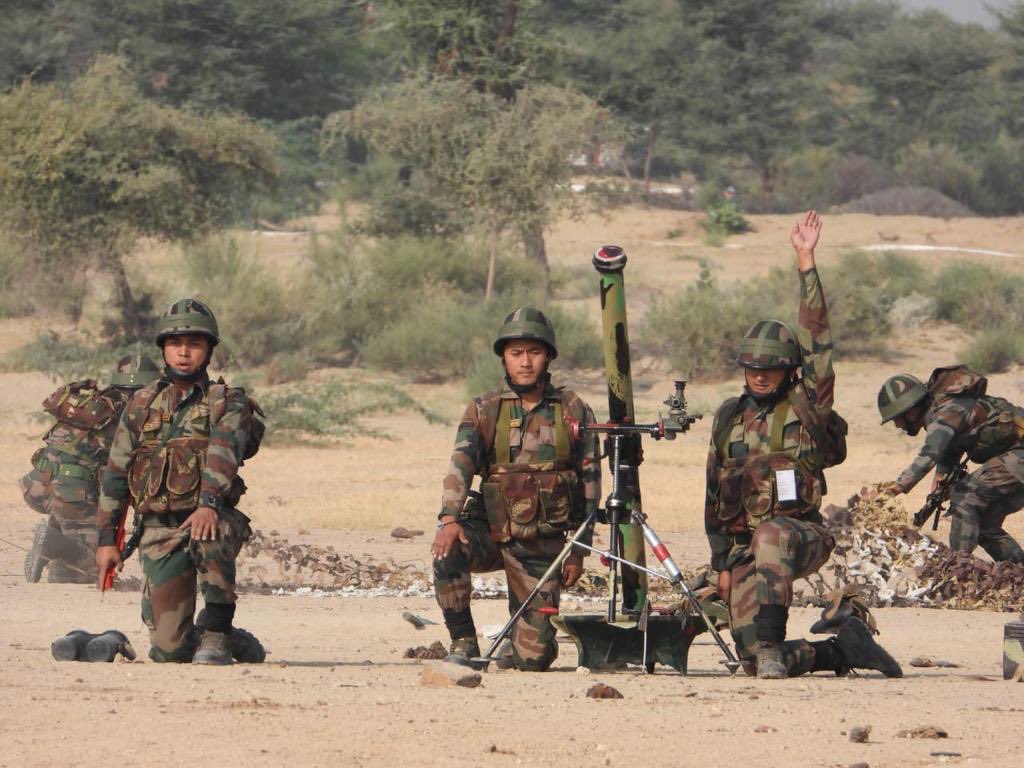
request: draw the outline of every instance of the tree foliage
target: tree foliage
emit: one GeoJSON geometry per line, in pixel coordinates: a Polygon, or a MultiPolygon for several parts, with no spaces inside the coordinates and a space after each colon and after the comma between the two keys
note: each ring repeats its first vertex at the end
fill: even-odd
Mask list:
{"type": "Polygon", "coordinates": [[[0,97],[0,203],[5,213],[1,223],[32,255],[38,276],[59,289],[80,281],[85,269],[98,266],[114,272],[122,304],[135,331],[137,323],[135,301],[124,277],[122,257],[141,237],[173,240],[194,238],[230,221],[249,195],[273,179],[272,146],[266,134],[248,119],[225,113],[203,116],[188,110],[163,106],[143,97],[133,82],[123,59],[102,56],[86,73],[65,87],[27,82],[0,97]]]}

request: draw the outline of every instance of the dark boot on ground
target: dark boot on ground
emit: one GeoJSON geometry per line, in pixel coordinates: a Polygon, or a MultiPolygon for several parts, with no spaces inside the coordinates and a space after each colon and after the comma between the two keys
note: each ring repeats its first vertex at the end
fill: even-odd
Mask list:
{"type": "Polygon", "coordinates": [[[836,641],[841,657],[841,672],[847,672],[851,669],[867,669],[879,671],[888,677],[898,678],[903,676],[901,667],[890,654],[875,641],[869,628],[864,622],[855,617],[851,617],[843,625],[836,636],[836,641]]]}
{"type": "Polygon", "coordinates": [[[117,630],[108,630],[100,635],[93,637],[88,643],[86,649],[86,659],[90,662],[112,662],[119,653],[128,661],[135,661],[136,653],[126,635],[117,630]]]}
{"type": "Polygon", "coordinates": [[[759,641],[757,648],[757,678],[762,679],[788,679],[788,669],[785,663],[784,654],[784,644],[780,642],[759,641]]]}
{"type": "Polygon", "coordinates": [[[59,661],[73,661],[86,659],[86,648],[89,642],[99,636],[82,630],[73,630],[64,636],[57,639],[51,643],[51,651],[53,658],[59,661]]]}
{"type": "Polygon", "coordinates": [[[26,556],[24,564],[24,573],[27,581],[31,583],[39,583],[43,570],[53,556],[56,538],[62,535],[60,531],[52,527],[47,521],[36,526],[32,545],[26,556]]]}
{"type": "Polygon", "coordinates": [[[445,661],[477,669],[485,666],[479,662],[473,662],[472,659],[477,659],[481,655],[477,639],[474,635],[473,637],[456,638],[452,642],[450,652],[445,661]]]}
{"type": "Polygon", "coordinates": [[[230,665],[234,663],[231,651],[230,639],[228,633],[215,632],[208,630],[204,630],[198,647],[192,659],[192,664],[215,665],[230,665]]]}

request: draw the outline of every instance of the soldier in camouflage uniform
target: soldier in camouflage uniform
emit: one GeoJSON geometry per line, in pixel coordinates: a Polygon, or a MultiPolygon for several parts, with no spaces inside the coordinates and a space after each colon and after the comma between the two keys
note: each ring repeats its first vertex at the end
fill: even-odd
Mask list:
{"type": "Polygon", "coordinates": [[[726,400],[716,413],[707,463],[705,526],[711,549],[711,568],[718,573],[718,593],[729,604],[731,629],[739,657],[762,678],[782,678],[820,670],[843,672],[855,667],[878,669],[891,676],[900,676],[900,668],[872,639],[870,631],[858,617],[846,621],[835,638],[813,643],[803,640],[785,641],[788,610],[793,598],[793,582],[818,570],[827,560],[835,544],[818,510],[825,490],[824,469],[845,457],[845,423],[832,413],[834,379],[831,336],[825,299],[813,256],[822,223],[813,210],[792,229],[791,240],[797,254],[800,285],[799,329],[795,335],[784,323],[768,320],[757,322],[743,339],[737,360],[745,375],[744,395],[726,400]]]}
{"type": "MultiPolygon", "coordinates": [[[[565,419],[593,423],[593,411],[574,392],[551,385],[548,364],[558,356],[554,330],[545,315],[536,309],[519,308],[507,317],[492,347],[505,366],[505,387],[473,399],[462,417],[444,486],[439,523],[433,546],[435,590],[452,642],[450,660],[462,663],[481,654],[470,609],[471,574],[504,569],[507,578],[510,613],[514,612],[563,549],[567,532],[575,530],[598,504],[600,493],[600,464],[596,437],[588,436],[574,443],[565,419]],[[481,494],[469,495],[475,474],[481,476],[481,494]]],[[[564,562],[561,574],[548,581],[512,630],[512,663],[521,670],[546,671],[558,655],[554,629],[541,608],[558,606],[561,586],[572,586],[582,574],[583,555],[575,551],[564,562]]]]}
{"type": "Polygon", "coordinates": [[[1024,410],[1004,399],[986,394],[987,380],[964,366],[950,366],[936,369],[926,384],[910,374],[899,374],[888,379],[879,392],[878,405],[883,424],[892,421],[897,427],[913,437],[925,428],[927,437],[918,455],[893,483],[884,484],[882,490],[893,495],[908,492],[934,468],[936,484],[958,464],[964,456],[981,466],[954,486],[950,495],[951,522],[949,544],[952,549],[967,553],[973,552],[979,544],[996,561],[1024,562],[1024,550],[1002,526],[1006,516],[1024,507],[1024,410]]]}
{"type": "Polygon", "coordinates": [[[24,499],[35,510],[49,517],[37,526],[32,547],[25,559],[25,577],[30,582],[38,582],[44,568],[48,565],[47,579],[52,582],[93,583],[96,579],[95,551],[97,546],[96,510],[102,471],[107,462],[109,448],[122,411],[135,390],[159,378],[159,370],[149,358],[136,354],[121,359],[112,375],[109,388],[101,389],[95,380],[76,381],[62,386],[44,401],[43,408],[57,420],[43,438],[45,443],[32,458],[33,470],[19,480],[24,499]]]}
{"type": "Polygon", "coordinates": [[[254,405],[242,390],[211,381],[206,370],[214,347],[219,341],[218,326],[210,308],[195,299],[176,301],[159,320],[156,341],[163,351],[164,377],[138,391],[126,407],[112,444],[101,492],[98,517],[99,545],[96,558],[101,580],[110,568],[123,566],[115,540],[128,505],[133,504],[143,527],[139,551],[144,580],[141,615],[150,632],[150,657],[155,661],[229,665],[233,659],[262,662],[263,650],[249,633],[233,630],[236,596],[234,563],[243,543],[251,536],[248,518],[235,508],[246,487],[237,473],[242,460],[254,454],[260,435],[253,412],[254,405]],[[202,633],[194,628],[197,583],[206,604],[202,633]]]}

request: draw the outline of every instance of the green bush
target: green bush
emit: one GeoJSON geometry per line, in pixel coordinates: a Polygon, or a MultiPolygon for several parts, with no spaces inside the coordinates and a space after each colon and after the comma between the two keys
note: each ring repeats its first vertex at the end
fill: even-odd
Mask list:
{"type": "Polygon", "coordinates": [[[24,284],[24,262],[19,253],[5,242],[0,241],[0,318],[21,317],[32,313],[34,307],[27,297],[24,284]]]}
{"type": "Polygon", "coordinates": [[[962,261],[949,264],[941,269],[932,281],[929,292],[936,300],[936,314],[938,319],[947,320],[968,329],[980,329],[1003,326],[1008,320],[1020,318],[1020,307],[1024,297],[1024,277],[974,262],[962,261]]]}
{"type": "Polygon", "coordinates": [[[741,234],[752,230],[752,225],[741,213],[737,204],[731,200],[719,199],[709,204],[705,210],[706,218],[701,224],[710,235],[724,235],[741,234]]]}
{"type": "Polygon", "coordinates": [[[159,351],[149,347],[130,346],[122,347],[95,343],[95,340],[81,333],[58,334],[49,330],[41,334],[28,344],[9,352],[3,359],[2,369],[9,371],[39,371],[60,382],[88,378],[93,378],[103,382],[107,381],[117,362],[123,356],[139,351],[149,356],[160,366],[159,351]]]}
{"type": "Polygon", "coordinates": [[[956,149],[944,144],[933,145],[922,143],[915,143],[907,147],[898,165],[898,171],[904,183],[936,189],[951,198],[968,205],[974,197],[979,178],[979,174],[974,165],[965,160],[956,149]]]}
{"type": "Polygon", "coordinates": [[[444,419],[427,410],[406,393],[394,386],[385,384],[353,385],[335,381],[320,383],[295,385],[259,394],[258,401],[267,415],[267,437],[270,442],[301,442],[324,443],[335,439],[359,435],[390,439],[388,434],[365,424],[364,418],[378,415],[405,411],[417,414],[434,423],[445,423],[444,419]]]}
{"type": "Polygon", "coordinates": [[[309,117],[300,119],[280,122],[261,121],[260,126],[275,138],[274,159],[278,173],[276,186],[270,191],[256,196],[252,204],[251,217],[277,222],[298,216],[316,213],[325,198],[325,188],[334,177],[333,164],[324,159],[320,151],[320,118],[309,117]]]}
{"type": "Polygon", "coordinates": [[[1024,334],[1016,324],[1008,324],[982,331],[960,352],[959,359],[973,369],[985,374],[1003,372],[1016,363],[1024,362],[1024,334]]]}
{"type": "Polygon", "coordinates": [[[246,366],[264,364],[281,351],[294,351],[303,341],[297,334],[301,324],[300,313],[295,311],[300,301],[293,295],[295,288],[280,280],[253,254],[244,254],[235,238],[217,237],[186,248],[184,259],[186,270],[186,292],[208,302],[217,317],[222,336],[222,345],[217,349],[222,360],[246,366]]]}
{"type": "Polygon", "coordinates": [[[363,219],[352,226],[353,232],[376,237],[396,237],[406,235],[422,237],[449,237],[461,233],[466,224],[457,217],[450,206],[441,202],[428,190],[417,187],[393,184],[381,188],[371,197],[369,210],[363,219]]]}

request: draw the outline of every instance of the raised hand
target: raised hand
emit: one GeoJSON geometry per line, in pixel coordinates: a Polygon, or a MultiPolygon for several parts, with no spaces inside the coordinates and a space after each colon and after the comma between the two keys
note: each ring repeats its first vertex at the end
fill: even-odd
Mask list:
{"type": "Polygon", "coordinates": [[[791,242],[797,254],[801,269],[807,269],[814,266],[814,250],[817,244],[822,226],[822,222],[816,211],[811,210],[807,212],[803,219],[796,222],[791,231],[791,242]]]}

